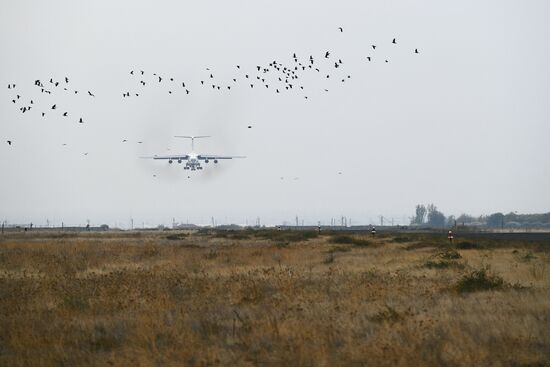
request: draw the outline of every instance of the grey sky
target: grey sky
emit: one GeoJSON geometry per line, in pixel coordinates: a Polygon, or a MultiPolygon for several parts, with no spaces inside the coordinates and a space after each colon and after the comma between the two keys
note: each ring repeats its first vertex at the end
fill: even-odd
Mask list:
{"type": "Polygon", "coordinates": [[[376,221],[380,214],[400,220],[413,213],[415,204],[434,202],[445,214],[507,212],[542,212],[550,209],[550,130],[549,1],[274,1],[39,1],[3,0],[0,4],[0,176],[0,218],[15,222],[50,222],[128,224],[131,216],[138,223],[169,223],[173,220],[209,223],[212,215],[220,222],[262,221],[273,224],[299,217],[310,223],[345,215],[356,223],[376,221]],[[237,86],[227,93],[200,87],[210,68],[221,85],[231,84],[238,64],[252,75],[256,65],[266,65],[273,60],[291,64],[294,51],[304,63],[312,54],[320,64],[326,51],[345,62],[339,73],[352,76],[344,83],[309,73],[301,81],[306,91],[276,94],[271,90],[237,86]],[[191,175],[176,165],[140,160],[138,156],[188,151],[191,144],[172,135],[206,134],[214,137],[197,143],[197,152],[246,155],[248,159],[231,161],[191,175]],[[122,99],[123,91],[139,91],[139,82],[128,74],[133,69],[186,81],[192,94],[167,94],[164,88],[144,88],[139,98],[122,99]],[[69,76],[71,88],[94,91],[96,99],[60,93],[44,97],[33,85],[34,80],[62,79],[69,76]],[[21,114],[11,101],[15,93],[5,87],[16,82],[19,95],[38,104],[32,113],[21,114]],[[54,102],[70,114],[66,119],[47,110],[54,102]],[[48,112],[43,120],[37,110],[48,112]],[[86,124],[75,123],[81,115],[86,124]],[[367,63],[367,54],[377,59],[367,63]],[[379,46],[373,53],[371,43],[379,46]]]}

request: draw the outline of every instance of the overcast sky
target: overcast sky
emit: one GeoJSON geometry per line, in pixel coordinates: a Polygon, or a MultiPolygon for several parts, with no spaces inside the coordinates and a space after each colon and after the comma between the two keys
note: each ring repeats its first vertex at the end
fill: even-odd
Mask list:
{"type": "Polygon", "coordinates": [[[386,1],[149,1],[1,0],[0,9],[0,219],[15,223],[85,223],[129,226],[131,217],[138,225],[187,221],[208,224],[213,215],[218,223],[252,223],[260,216],[262,223],[271,224],[294,221],[296,215],[307,223],[330,223],[331,217],[351,216],[352,224],[378,222],[380,214],[404,223],[417,203],[434,203],[446,214],[508,212],[546,212],[550,210],[550,41],[550,1],[386,1]],[[212,138],[197,142],[196,152],[243,155],[248,158],[209,165],[201,172],[185,172],[182,165],[138,159],[145,155],[189,152],[190,143],[172,136],[212,134],[212,138]],[[267,73],[273,88],[249,87],[243,75],[257,76],[255,65],[267,66],[272,60],[294,66],[293,53],[306,65],[311,54],[321,71],[304,70],[292,91],[275,92],[274,72],[267,73]],[[154,80],[153,73],[185,82],[190,94],[154,80]],[[36,78],[46,83],[52,78],[63,82],[47,96],[33,85],[36,78]],[[201,86],[200,80],[209,81],[210,72],[222,90],[201,86]],[[33,99],[32,110],[23,114],[19,109],[33,99]],[[130,76],[130,70],[145,70],[145,76],[130,76]],[[139,93],[140,97],[122,98],[125,92],[139,93]],[[332,63],[340,58],[343,63],[337,70],[332,63]],[[68,91],[61,90],[69,77],[68,91]],[[15,91],[6,87],[15,82],[15,91]],[[145,88],[138,81],[147,80],[145,88]]]}

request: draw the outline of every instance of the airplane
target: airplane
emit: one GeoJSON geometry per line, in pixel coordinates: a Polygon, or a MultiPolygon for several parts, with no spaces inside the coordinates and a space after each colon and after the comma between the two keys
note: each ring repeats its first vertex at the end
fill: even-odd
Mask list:
{"type": "Polygon", "coordinates": [[[207,138],[211,136],[175,136],[176,138],[180,138],[191,139],[191,152],[187,154],[178,154],[165,156],[161,156],[155,155],[151,157],[142,157],[140,158],[159,160],[168,160],[168,163],[171,164],[175,161],[181,164],[183,161],[187,161],[185,163],[184,169],[193,171],[198,170],[202,170],[201,161],[204,161],[205,164],[212,160],[216,165],[218,162],[218,160],[225,160],[237,158],[247,158],[244,156],[228,156],[209,154],[199,154],[195,153],[194,148],[194,140],[201,138],[207,138]]]}

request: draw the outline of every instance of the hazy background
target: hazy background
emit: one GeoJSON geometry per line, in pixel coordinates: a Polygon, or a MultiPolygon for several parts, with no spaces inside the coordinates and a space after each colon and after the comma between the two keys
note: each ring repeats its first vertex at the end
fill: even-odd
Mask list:
{"type": "Polygon", "coordinates": [[[218,223],[253,223],[258,216],[267,225],[293,220],[296,214],[307,223],[330,222],[330,217],[349,216],[353,224],[377,222],[380,214],[405,223],[417,204],[433,202],[446,214],[508,212],[542,212],[550,209],[550,103],[549,1],[293,1],[49,1],[1,0],[0,11],[0,219],[18,223],[86,223],[128,226],[132,217],[136,225],[182,222],[209,223],[213,215],[218,223]],[[305,62],[310,54],[320,60],[326,50],[344,61],[343,73],[353,77],[343,85],[314,76],[303,80],[308,101],[299,93],[273,94],[273,90],[234,88],[228,93],[199,87],[208,66],[225,85],[236,75],[236,63],[249,70],[276,60],[290,64],[294,51],[305,62]],[[165,162],[139,160],[138,156],[188,151],[191,144],[172,135],[210,134],[213,138],[198,142],[196,150],[209,153],[246,155],[248,159],[229,161],[193,174],[165,162]],[[122,99],[123,91],[138,91],[138,80],[128,74],[135,68],[186,81],[192,94],[167,94],[164,88],[144,88],[140,98],[122,99]],[[70,119],[48,114],[43,120],[35,110],[21,115],[6,84],[17,83],[17,92],[47,110],[54,102],[70,113],[70,119]],[[33,85],[34,80],[62,79],[68,75],[71,87],[95,92],[95,100],[82,95],[41,95],[33,85]],[[389,63],[365,61],[368,54],[390,59],[389,63]],[[75,123],[81,115],[86,124],[75,123]],[[379,45],[374,54],[369,45],[379,45]],[[390,45],[395,36],[399,45],[390,45]]]}

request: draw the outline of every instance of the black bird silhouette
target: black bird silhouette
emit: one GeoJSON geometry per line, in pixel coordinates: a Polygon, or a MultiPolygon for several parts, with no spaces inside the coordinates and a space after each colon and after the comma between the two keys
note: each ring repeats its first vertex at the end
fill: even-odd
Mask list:
{"type": "Polygon", "coordinates": [[[248,129],[251,129],[253,127],[250,125],[249,124],[248,129]]]}
{"type": "Polygon", "coordinates": [[[56,88],[59,84],[59,82],[55,82],[55,83],[56,88]]]}
{"type": "Polygon", "coordinates": [[[159,83],[162,81],[162,77],[159,76],[158,79],[159,79],[159,83]]]}
{"type": "Polygon", "coordinates": [[[186,88],[185,87],[185,83],[183,82],[182,82],[182,87],[186,88]]]}
{"type": "Polygon", "coordinates": [[[125,143],[123,142],[127,142],[127,140],[125,138],[122,142],[125,143]]]}
{"type": "Polygon", "coordinates": [[[129,73],[132,75],[134,75],[134,71],[133,70],[129,73]]]}
{"type": "Polygon", "coordinates": [[[69,114],[66,112],[64,112],[63,115],[65,117],[69,114]]]}
{"type": "Polygon", "coordinates": [[[328,51],[326,51],[325,56],[325,58],[328,58],[330,54],[330,52],[328,51]]]}
{"type": "Polygon", "coordinates": [[[186,94],[189,94],[190,93],[189,90],[186,89],[186,94]]]}
{"type": "Polygon", "coordinates": [[[375,49],[376,49],[376,45],[372,45],[372,48],[375,49]]]}
{"type": "Polygon", "coordinates": [[[335,62],[335,68],[338,68],[339,66],[339,64],[335,62]]]}
{"type": "Polygon", "coordinates": [[[367,56],[368,61],[370,62],[371,61],[371,57],[369,56],[367,56]]]}
{"type": "Polygon", "coordinates": [[[213,74],[210,74],[210,78],[213,78],[213,74]]]}
{"type": "Polygon", "coordinates": [[[65,77],[65,82],[68,83],[69,81],[68,77],[65,77]]]}
{"type": "Polygon", "coordinates": [[[12,141],[11,140],[7,140],[8,145],[12,146],[10,145],[12,145],[12,141]]]}
{"type": "Polygon", "coordinates": [[[236,82],[236,79],[234,77],[233,81],[236,82]]]}
{"type": "Polygon", "coordinates": [[[250,86],[252,89],[254,85],[252,84],[250,84],[250,86]]]}
{"type": "Polygon", "coordinates": [[[343,28],[341,27],[337,28],[341,31],[339,32],[343,32],[343,28]]]}
{"type": "Polygon", "coordinates": [[[257,66],[257,70],[260,71],[261,67],[259,66],[257,66]]]}
{"type": "Polygon", "coordinates": [[[95,95],[93,94],[89,91],[88,90],[88,94],[93,97],[95,97],[95,95]]]}
{"type": "Polygon", "coordinates": [[[141,70],[141,75],[144,75],[144,71],[141,70]]]}
{"type": "Polygon", "coordinates": [[[241,66],[237,65],[237,68],[240,69],[240,67],[241,66]]]}
{"type": "Polygon", "coordinates": [[[393,38],[392,43],[395,44],[396,44],[396,38],[393,38]]]}
{"type": "Polygon", "coordinates": [[[43,113],[42,111],[42,117],[46,116],[45,115],[44,111],[43,113]]]}
{"type": "Polygon", "coordinates": [[[16,103],[16,100],[12,100],[13,103],[16,103]]]}
{"type": "Polygon", "coordinates": [[[79,123],[83,123],[83,119],[81,117],[79,120],[79,123]]]}
{"type": "Polygon", "coordinates": [[[418,49],[415,49],[414,53],[416,54],[420,53],[418,51],[418,49]]]}
{"type": "Polygon", "coordinates": [[[51,108],[51,109],[55,110],[56,108],[56,104],[54,104],[51,108]]]}
{"type": "Polygon", "coordinates": [[[204,85],[204,81],[201,80],[201,84],[204,85]]]}
{"type": "Polygon", "coordinates": [[[386,60],[384,61],[387,63],[390,61],[386,60]]]}

